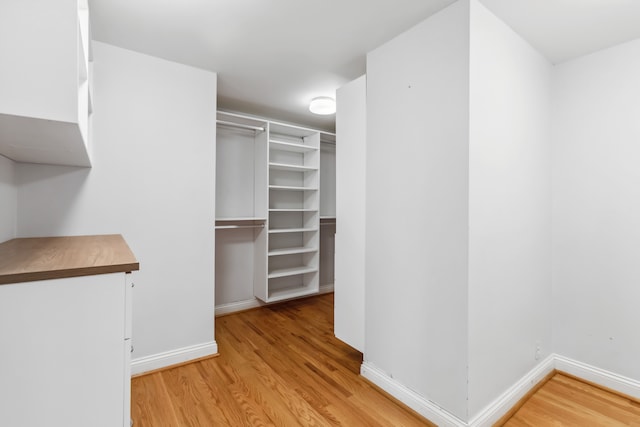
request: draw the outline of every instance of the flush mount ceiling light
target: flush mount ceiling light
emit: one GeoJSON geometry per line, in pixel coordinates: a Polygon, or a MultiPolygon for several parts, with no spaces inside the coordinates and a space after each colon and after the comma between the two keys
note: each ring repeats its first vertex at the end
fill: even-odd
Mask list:
{"type": "Polygon", "coordinates": [[[317,97],[312,100],[310,104],[309,109],[312,113],[320,115],[328,115],[336,113],[336,104],[334,99],[330,97],[317,97]]]}

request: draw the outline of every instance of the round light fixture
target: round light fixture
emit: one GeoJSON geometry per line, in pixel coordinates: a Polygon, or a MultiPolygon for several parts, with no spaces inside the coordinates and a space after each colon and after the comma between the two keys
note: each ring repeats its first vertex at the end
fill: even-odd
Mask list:
{"type": "Polygon", "coordinates": [[[326,115],[335,114],[336,110],[336,104],[334,99],[330,97],[326,97],[317,97],[312,100],[310,104],[309,109],[312,113],[320,115],[326,115]]]}

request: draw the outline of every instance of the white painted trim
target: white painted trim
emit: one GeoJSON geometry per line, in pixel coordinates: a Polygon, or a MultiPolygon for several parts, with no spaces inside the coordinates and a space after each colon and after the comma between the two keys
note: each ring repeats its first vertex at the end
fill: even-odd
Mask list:
{"type": "MultiPolygon", "coordinates": [[[[232,313],[269,305],[269,304],[263,302],[256,298],[249,299],[235,302],[233,302],[219,305],[215,306],[215,315],[216,317],[232,313]]],[[[334,285],[332,282],[331,284],[321,285],[317,294],[315,295],[319,295],[334,292],[334,285]]],[[[304,296],[303,298],[308,296],[304,296]]]]}
{"type": "Polygon", "coordinates": [[[244,300],[215,306],[215,317],[232,313],[246,310],[268,305],[256,298],[251,298],[253,299],[244,300]]]}
{"type": "Polygon", "coordinates": [[[627,395],[640,399],[640,381],[639,381],[579,362],[553,353],[541,362],[468,422],[463,421],[435,403],[421,396],[395,380],[381,370],[370,363],[364,361],[361,366],[361,375],[432,422],[440,426],[471,427],[480,427],[491,426],[505,414],[546,376],[554,370],[562,371],[593,383],[627,395]]]}
{"type": "Polygon", "coordinates": [[[360,373],[364,377],[432,422],[442,427],[464,427],[468,425],[465,422],[439,406],[433,402],[421,396],[392,378],[375,366],[365,361],[362,363],[360,373]]]}
{"type": "Polygon", "coordinates": [[[555,355],[552,354],[546,358],[503,393],[468,422],[468,426],[478,427],[491,426],[496,422],[513,407],[531,390],[550,373],[554,370],[555,362],[555,355]]]}
{"type": "Polygon", "coordinates": [[[555,364],[556,370],[565,372],[580,378],[629,396],[640,399],[640,381],[635,380],[612,372],[589,365],[585,363],[579,362],[563,356],[556,355],[555,364]]]}
{"type": "Polygon", "coordinates": [[[330,284],[320,285],[319,288],[318,294],[324,294],[334,292],[334,284],[332,283],[330,284]]]}
{"type": "Polygon", "coordinates": [[[131,364],[131,374],[135,375],[151,371],[169,366],[186,362],[200,358],[217,354],[218,348],[216,341],[205,343],[187,347],[134,359],[131,364]]]}

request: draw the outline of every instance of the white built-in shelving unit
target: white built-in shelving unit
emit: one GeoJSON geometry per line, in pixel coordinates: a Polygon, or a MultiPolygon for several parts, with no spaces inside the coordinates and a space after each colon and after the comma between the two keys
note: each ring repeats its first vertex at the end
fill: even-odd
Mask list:
{"type": "Polygon", "coordinates": [[[320,168],[320,135],[319,131],[284,124],[271,122],[269,126],[269,148],[268,152],[269,182],[268,257],[268,275],[265,287],[256,284],[255,295],[262,300],[268,302],[316,293],[319,289],[319,202],[320,168]]]}
{"type": "Polygon", "coordinates": [[[93,111],[92,102],[92,53],[88,1],[84,0],[74,2],[55,0],[34,3],[15,0],[8,0],[0,12],[0,26],[6,34],[11,34],[14,42],[0,43],[0,56],[5,66],[0,67],[0,154],[15,161],[22,162],[91,167],[90,154],[90,118],[93,111]]]}
{"type": "MultiPolygon", "coordinates": [[[[217,120],[216,205],[216,301],[223,300],[223,304],[255,298],[267,303],[318,293],[320,285],[321,218],[320,214],[321,184],[321,138],[335,141],[335,136],[316,130],[228,112],[218,112],[217,120]],[[251,295],[247,294],[246,282],[252,282],[251,295]]],[[[333,248],[331,244],[331,269],[333,265],[333,248]]]]}
{"type": "Polygon", "coordinates": [[[267,233],[265,229],[268,215],[267,205],[268,201],[267,164],[268,125],[266,121],[229,113],[217,112],[216,172],[216,280],[216,300],[242,300],[253,297],[253,290],[239,285],[246,283],[264,282],[267,272],[267,233]]]}

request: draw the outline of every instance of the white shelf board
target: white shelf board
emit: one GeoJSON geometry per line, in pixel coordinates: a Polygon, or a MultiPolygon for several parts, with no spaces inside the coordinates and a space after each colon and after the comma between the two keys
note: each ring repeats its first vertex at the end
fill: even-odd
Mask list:
{"type": "Polygon", "coordinates": [[[315,252],[319,249],[315,247],[292,247],[294,248],[274,249],[268,252],[268,256],[276,256],[287,255],[307,253],[315,252]]]}
{"type": "Polygon", "coordinates": [[[323,220],[336,220],[336,216],[322,216],[321,214],[320,218],[321,222],[323,220]]]}
{"type": "Polygon", "coordinates": [[[266,221],[266,218],[254,217],[229,217],[225,218],[216,218],[215,222],[232,222],[251,221],[266,221]]]}
{"type": "Polygon", "coordinates": [[[318,231],[318,228],[314,227],[310,227],[312,228],[298,228],[276,229],[270,229],[269,232],[271,234],[294,233],[303,232],[311,232],[318,231]]]}
{"type": "Polygon", "coordinates": [[[320,148],[308,145],[289,142],[272,139],[271,138],[269,142],[271,147],[279,150],[288,151],[292,152],[303,153],[311,151],[316,151],[320,148]]]}
{"type": "Polygon", "coordinates": [[[273,170],[293,171],[296,172],[308,172],[317,171],[318,169],[317,167],[313,167],[300,165],[296,165],[279,163],[269,163],[269,168],[273,170]]]}
{"type": "Polygon", "coordinates": [[[312,273],[318,271],[318,267],[308,266],[302,266],[298,267],[288,268],[274,270],[269,273],[268,276],[269,279],[276,278],[285,277],[304,274],[308,273],[312,273]]]}
{"type": "Polygon", "coordinates": [[[270,125],[270,133],[278,135],[284,135],[290,137],[294,137],[303,138],[315,135],[320,134],[320,130],[312,129],[296,125],[274,121],[269,121],[270,125]]]}
{"type": "Polygon", "coordinates": [[[285,186],[275,185],[269,185],[269,189],[276,190],[297,191],[317,191],[318,189],[319,188],[309,187],[285,186]]]}
{"type": "Polygon", "coordinates": [[[318,293],[318,289],[317,288],[301,286],[286,288],[270,291],[268,294],[267,302],[274,302],[289,299],[310,295],[318,293]]]}
{"type": "Polygon", "coordinates": [[[269,209],[269,212],[317,212],[318,209],[297,208],[296,208],[285,208],[281,209],[269,209]]]}

